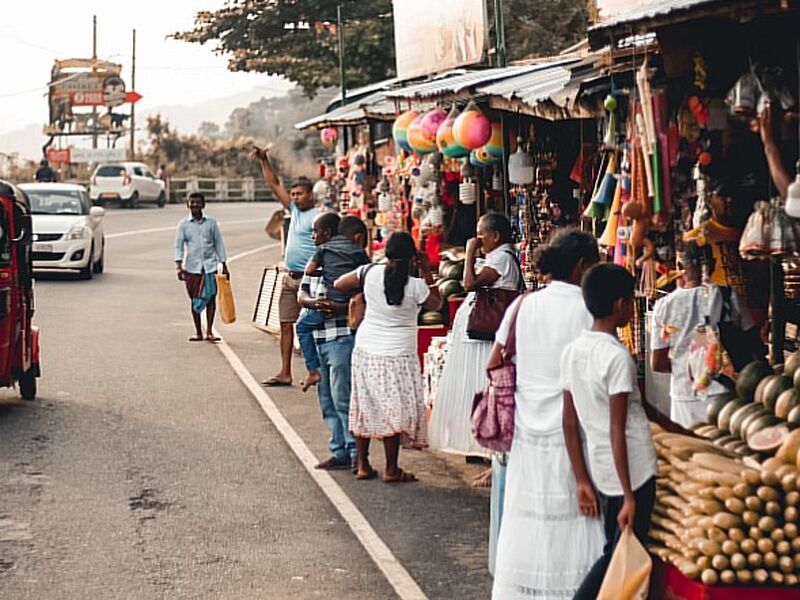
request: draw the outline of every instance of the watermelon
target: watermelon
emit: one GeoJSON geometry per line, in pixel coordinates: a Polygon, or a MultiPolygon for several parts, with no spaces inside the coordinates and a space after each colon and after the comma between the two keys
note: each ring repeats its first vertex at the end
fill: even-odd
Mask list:
{"type": "Polygon", "coordinates": [[[767,387],[774,378],[779,377],[779,376],[774,374],[766,377],[761,380],[756,387],[754,395],[754,402],[759,404],[763,404],[764,395],[767,387]]]}
{"type": "Polygon", "coordinates": [[[422,313],[420,317],[420,321],[422,325],[441,325],[444,321],[443,316],[440,312],[436,311],[427,311],[422,313]]]}
{"type": "Polygon", "coordinates": [[[748,439],[747,444],[751,449],[757,452],[772,453],[776,452],[782,445],[789,435],[789,430],[786,424],[780,424],[763,428],[756,431],[751,434],[748,439]]]}
{"type": "Polygon", "coordinates": [[[793,383],[790,378],[776,375],[770,378],[764,390],[764,394],[761,401],[768,410],[774,413],[776,403],[778,398],[784,391],[792,389],[793,383]]]}
{"type": "Polygon", "coordinates": [[[798,369],[794,374],[793,379],[794,388],[800,391],[800,369],[798,369]]]}
{"type": "Polygon", "coordinates": [[[746,404],[744,400],[740,399],[736,399],[729,402],[720,410],[717,421],[718,429],[730,431],[730,420],[734,412],[746,404]]]}
{"type": "Polygon", "coordinates": [[[787,416],[787,421],[790,426],[800,426],[800,406],[796,406],[790,410],[787,416]]]}
{"type": "Polygon", "coordinates": [[[800,369],[800,351],[791,354],[786,360],[784,364],[784,368],[783,373],[786,377],[794,378],[795,373],[800,369]]]}
{"type": "Polygon", "coordinates": [[[708,402],[706,414],[708,423],[716,423],[718,415],[721,410],[727,403],[736,398],[735,394],[731,393],[729,394],[724,394],[716,395],[708,402]]]}
{"type": "Polygon", "coordinates": [[[741,436],[744,441],[748,441],[751,437],[761,430],[780,424],[782,422],[772,415],[764,415],[755,419],[741,432],[741,436]]]}
{"type": "Polygon", "coordinates": [[[459,281],[452,279],[446,279],[438,283],[438,288],[442,297],[446,300],[453,296],[459,295],[463,293],[463,289],[459,281]]]}
{"type": "Polygon", "coordinates": [[[732,415],[730,421],[730,430],[732,434],[739,435],[742,423],[749,416],[765,409],[762,405],[755,403],[747,404],[736,410],[732,415]]]}
{"type": "Polygon", "coordinates": [[[776,402],[775,409],[775,414],[779,419],[787,420],[789,413],[792,409],[800,404],[800,392],[793,388],[781,393],[776,402]]]}
{"type": "Polygon", "coordinates": [[[755,420],[762,417],[773,415],[766,408],[759,404],[755,404],[759,409],[750,413],[742,419],[739,425],[739,434],[743,436],[743,432],[746,431],[750,424],[755,420]]]}
{"type": "Polygon", "coordinates": [[[773,374],[773,370],[768,363],[761,361],[755,361],[745,366],[738,375],[736,387],[737,395],[747,402],[753,402],[756,388],[762,379],[773,374]]]}

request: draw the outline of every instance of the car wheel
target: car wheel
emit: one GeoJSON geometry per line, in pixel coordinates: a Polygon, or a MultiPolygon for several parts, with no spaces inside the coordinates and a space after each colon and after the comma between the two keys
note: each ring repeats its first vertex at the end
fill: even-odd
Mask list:
{"type": "Polygon", "coordinates": [[[86,266],[80,270],[79,275],[80,279],[87,280],[92,280],[94,271],[93,268],[93,263],[92,259],[94,255],[94,245],[92,245],[88,257],[86,266]]]}
{"type": "Polygon", "coordinates": [[[93,272],[96,274],[102,274],[104,271],[104,257],[105,245],[103,240],[103,245],[102,245],[99,259],[94,263],[93,268],[93,272]]]}
{"type": "Polygon", "coordinates": [[[136,209],[138,206],[139,199],[139,195],[137,191],[135,191],[132,195],[128,203],[128,206],[132,209],[136,209]]]}
{"type": "Polygon", "coordinates": [[[19,384],[20,394],[23,400],[31,401],[35,400],[37,393],[37,383],[36,370],[35,366],[32,366],[22,374],[19,380],[19,384]]]}
{"type": "Polygon", "coordinates": [[[159,208],[163,208],[166,204],[166,200],[164,192],[162,190],[159,195],[156,201],[156,203],[159,208]]]}

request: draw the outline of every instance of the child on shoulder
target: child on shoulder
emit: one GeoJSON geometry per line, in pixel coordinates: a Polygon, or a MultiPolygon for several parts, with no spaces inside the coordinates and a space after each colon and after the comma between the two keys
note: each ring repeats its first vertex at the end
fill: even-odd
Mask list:
{"type": "MultiPolygon", "coordinates": [[[[348,303],[352,294],[343,293],[335,289],[334,284],[337,278],[354,270],[360,266],[371,262],[364,248],[367,241],[367,230],[365,225],[358,217],[350,216],[340,217],[334,212],[324,212],[317,217],[312,226],[312,236],[317,247],[316,253],[306,267],[305,275],[316,275],[320,270],[325,290],[325,296],[317,296],[317,301],[326,298],[332,302],[341,304],[348,303]]],[[[308,372],[302,383],[303,392],[321,381],[319,356],[314,339],[314,331],[322,327],[325,321],[324,315],[319,310],[307,309],[296,324],[298,338],[308,372]]]]}
{"type": "Polygon", "coordinates": [[[582,282],[584,301],[594,320],[593,326],[565,349],[561,361],[562,382],[564,389],[563,427],[568,451],[576,478],[580,509],[585,515],[603,517],[606,542],[602,554],[592,567],[575,596],[579,600],[596,598],[601,586],[615,547],[623,530],[630,529],[643,544],[647,539],[655,497],[656,455],[648,422],[637,383],[636,365],[627,349],[617,338],[617,328],[626,326],[632,318],[635,280],[624,268],[611,264],[599,264],[588,271],[582,282]],[[585,433],[589,466],[588,470],[582,449],[581,430],[585,433]]]}

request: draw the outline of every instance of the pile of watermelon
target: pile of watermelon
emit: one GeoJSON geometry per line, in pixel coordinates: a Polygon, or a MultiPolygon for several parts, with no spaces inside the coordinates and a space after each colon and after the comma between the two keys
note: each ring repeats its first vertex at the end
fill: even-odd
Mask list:
{"type": "Polygon", "coordinates": [[[765,362],[753,362],[744,367],[737,377],[736,392],[715,397],[709,404],[707,411],[708,424],[699,424],[692,428],[697,435],[712,440],[714,444],[759,463],[773,456],[787,439],[791,431],[800,427],[800,351],[790,356],[784,366],[775,369],[765,362]]]}

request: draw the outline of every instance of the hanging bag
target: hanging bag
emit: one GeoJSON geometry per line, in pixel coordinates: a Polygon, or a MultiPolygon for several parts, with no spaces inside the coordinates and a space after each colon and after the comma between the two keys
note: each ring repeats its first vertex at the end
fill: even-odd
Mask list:
{"type": "Polygon", "coordinates": [[[516,377],[516,366],[512,359],[516,353],[516,325],[519,312],[525,300],[526,294],[517,304],[511,317],[508,339],[503,352],[501,365],[487,369],[488,387],[474,396],[471,418],[471,429],[473,437],[482,447],[499,452],[510,452],[513,437],[514,427],[516,377]]]}
{"type": "Polygon", "coordinates": [[[351,330],[356,331],[364,319],[366,308],[366,301],[364,293],[364,284],[368,271],[376,265],[374,263],[366,266],[361,272],[359,279],[359,288],[361,291],[355,294],[350,298],[348,308],[348,325],[351,330]]]}
{"type": "Polygon", "coordinates": [[[622,532],[616,546],[597,597],[598,600],[645,600],[648,595],[649,582],[652,569],[652,559],[641,543],[629,528],[622,532]]]}
{"type": "Polygon", "coordinates": [[[513,252],[507,251],[512,257],[517,268],[519,279],[519,288],[515,290],[508,290],[497,288],[480,288],[476,290],[467,326],[467,334],[470,339],[474,340],[493,341],[507,309],[525,290],[524,282],[520,264],[513,252]]]}

